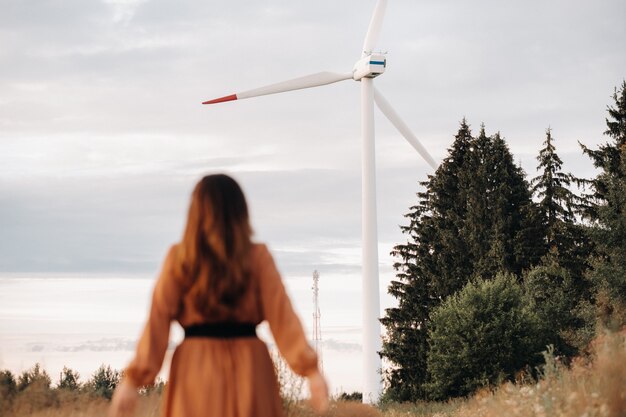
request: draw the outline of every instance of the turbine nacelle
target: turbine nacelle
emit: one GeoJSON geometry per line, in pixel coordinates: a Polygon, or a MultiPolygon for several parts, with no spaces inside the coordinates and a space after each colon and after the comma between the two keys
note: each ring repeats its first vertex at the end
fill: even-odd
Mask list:
{"type": "Polygon", "coordinates": [[[381,54],[369,54],[360,59],[354,66],[353,71],[353,78],[355,81],[359,81],[363,78],[374,78],[380,75],[385,71],[386,65],[386,57],[381,54]]]}

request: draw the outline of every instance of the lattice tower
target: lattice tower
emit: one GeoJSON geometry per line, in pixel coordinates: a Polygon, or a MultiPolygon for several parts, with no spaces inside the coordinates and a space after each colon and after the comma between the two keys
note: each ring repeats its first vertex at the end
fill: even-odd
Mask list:
{"type": "Polygon", "coordinates": [[[316,269],[313,273],[313,297],[314,305],[313,320],[314,322],[312,339],[313,341],[315,350],[318,356],[320,370],[323,370],[322,342],[321,321],[321,315],[319,305],[319,273],[316,269]]]}

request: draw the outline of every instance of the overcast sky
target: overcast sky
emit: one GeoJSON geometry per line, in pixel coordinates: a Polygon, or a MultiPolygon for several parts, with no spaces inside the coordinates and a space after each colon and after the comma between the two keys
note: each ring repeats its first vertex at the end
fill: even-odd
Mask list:
{"type": "MultiPolygon", "coordinates": [[[[337,286],[357,284],[360,265],[360,166],[359,87],[353,80],[318,88],[206,107],[199,104],[204,100],[319,71],[349,72],[359,56],[375,0],[266,1],[117,0],[0,0],[0,271],[45,272],[155,272],[168,245],[180,237],[191,188],[204,173],[227,171],[240,181],[247,194],[258,239],[269,242],[287,279],[308,277],[316,267],[337,286]]],[[[603,141],[604,119],[613,89],[626,77],[626,3],[622,0],[581,1],[545,0],[504,1],[390,0],[377,49],[388,53],[388,71],[374,82],[438,161],[444,157],[463,116],[476,132],[483,121],[489,135],[499,130],[528,174],[535,175],[535,158],[549,125],[567,170],[582,175],[593,173],[590,162],[580,154],[577,140],[592,146],[603,141]]],[[[399,229],[422,181],[433,172],[380,113],[376,117],[381,285],[383,290],[393,275],[389,250],[404,239],[399,229]]]]}
{"type": "MultiPolygon", "coordinates": [[[[167,0],[0,0],[0,300],[0,366],[22,371],[38,360],[54,372],[64,365],[76,367],[86,377],[102,361],[119,368],[127,362],[144,315],[150,281],[127,278],[136,275],[153,278],[169,245],[180,238],[192,187],[204,173],[232,173],[247,193],[257,239],[269,243],[306,327],[311,328],[311,276],[314,269],[321,271],[320,289],[326,370],[335,389],[360,390],[360,175],[359,85],[352,81],[208,107],[199,104],[205,100],[320,71],[348,72],[358,59],[375,0],[241,0],[223,1],[167,0]]],[[[535,158],[550,126],[566,170],[581,176],[593,176],[592,164],[580,152],[578,140],[592,147],[604,141],[606,109],[614,88],[626,78],[626,3],[622,0],[473,0],[390,0],[377,49],[387,53],[387,71],[374,82],[438,162],[444,157],[464,116],[476,132],[484,121],[488,135],[500,131],[529,177],[535,175],[535,158]]],[[[394,275],[389,250],[406,239],[399,229],[420,185],[433,171],[382,115],[376,114],[379,241],[382,308],[395,304],[385,290],[394,275]]]]}

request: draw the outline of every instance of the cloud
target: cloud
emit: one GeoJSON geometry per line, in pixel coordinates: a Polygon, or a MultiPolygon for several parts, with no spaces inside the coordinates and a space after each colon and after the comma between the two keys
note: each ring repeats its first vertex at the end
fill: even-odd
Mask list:
{"type": "MultiPolygon", "coordinates": [[[[25,180],[16,178],[17,183],[0,183],[0,223],[4,232],[0,244],[0,267],[6,270],[20,270],[20,264],[28,270],[53,271],[151,271],[159,265],[162,249],[178,239],[184,223],[191,188],[203,169],[191,178],[188,173],[173,175],[161,166],[158,170],[127,172],[124,168],[117,176],[112,168],[106,177],[105,172],[97,175],[25,180]]],[[[359,234],[359,214],[346,223],[343,215],[359,211],[358,182],[353,183],[352,192],[346,192],[343,183],[332,171],[290,170],[271,172],[248,171],[238,175],[248,195],[258,239],[271,242],[285,272],[291,274],[310,269],[312,264],[342,271],[358,268],[358,259],[348,262],[342,247],[358,248],[359,242],[352,237],[359,234]]],[[[216,159],[216,165],[238,163],[239,158],[216,159]]],[[[211,166],[205,162],[202,167],[211,166]]]]}
{"type": "Polygon", "coordinates": [[[341,341],[334,339],[326,339],[322,341],[323,348],[339,352],[362,352],[362,345],[358,343],[341,341]]]}
{"type": "Polygon", "coordinates": [[[119,23],[128,24],[134,16],[138,8],[148,0],[103,0],[104,3],[112,7],[113,11],[113,23],[119,23]]]}
{"type": "MultiPolygon", "coordinates": [[[[33,352],[52,351],[69,353],[78,352],[103,352],[126,351],[131,352],[136,350],[137,340],[133,340],[122,338],[100,338],[102,339],[90,340],[69,345],[46,345],[37,343],[29,345],[29,351],[33,352]]],[[[177,344],[171,341],[168,345],[168,350],[173,351],[177,344]]]]}
{"type": "Polygon", "coordinates": [[[89,340],[81,344],[68,346],[58,346],[53,349],[62,352],[71,352],[90,351],[95,352],[118,351],[133,351],[136,346],[136,341],[120,338],[104,338],[96,340],[89,340]]]}

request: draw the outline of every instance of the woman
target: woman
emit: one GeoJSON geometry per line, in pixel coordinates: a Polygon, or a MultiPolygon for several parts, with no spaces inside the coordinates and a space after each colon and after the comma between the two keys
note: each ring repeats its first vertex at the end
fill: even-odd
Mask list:
{"type": "Polygon", "coordinates": [[[222,174],[205,176],[194,189],[183,239],[169,250],[154,290],[149,318],[138,344],[135,357],[125,371],[123,380],[116,390],[111,406],[111,416],[118,417],[131,415],[137,400],[139,387],[152,384],[161,367],[168,344],[171,320],[177,320],[185,330],[185,339],[176,349],[172,358],[169,379],[162,406],[162,415],[166,417],[235,416],[275,417],[283,415],[275,373],[266,345],[256,337],[255,326],[267,319],[279,350],[293,371],[308,379],[312,406],[320,412],[326,408],[328,401],[327,386],[318,369],[316,354],[307,343],[301,324],[294,312],[271,255],[265,245],[252,243],[247,205],[241,189],[232,178],[222,174]]]}

